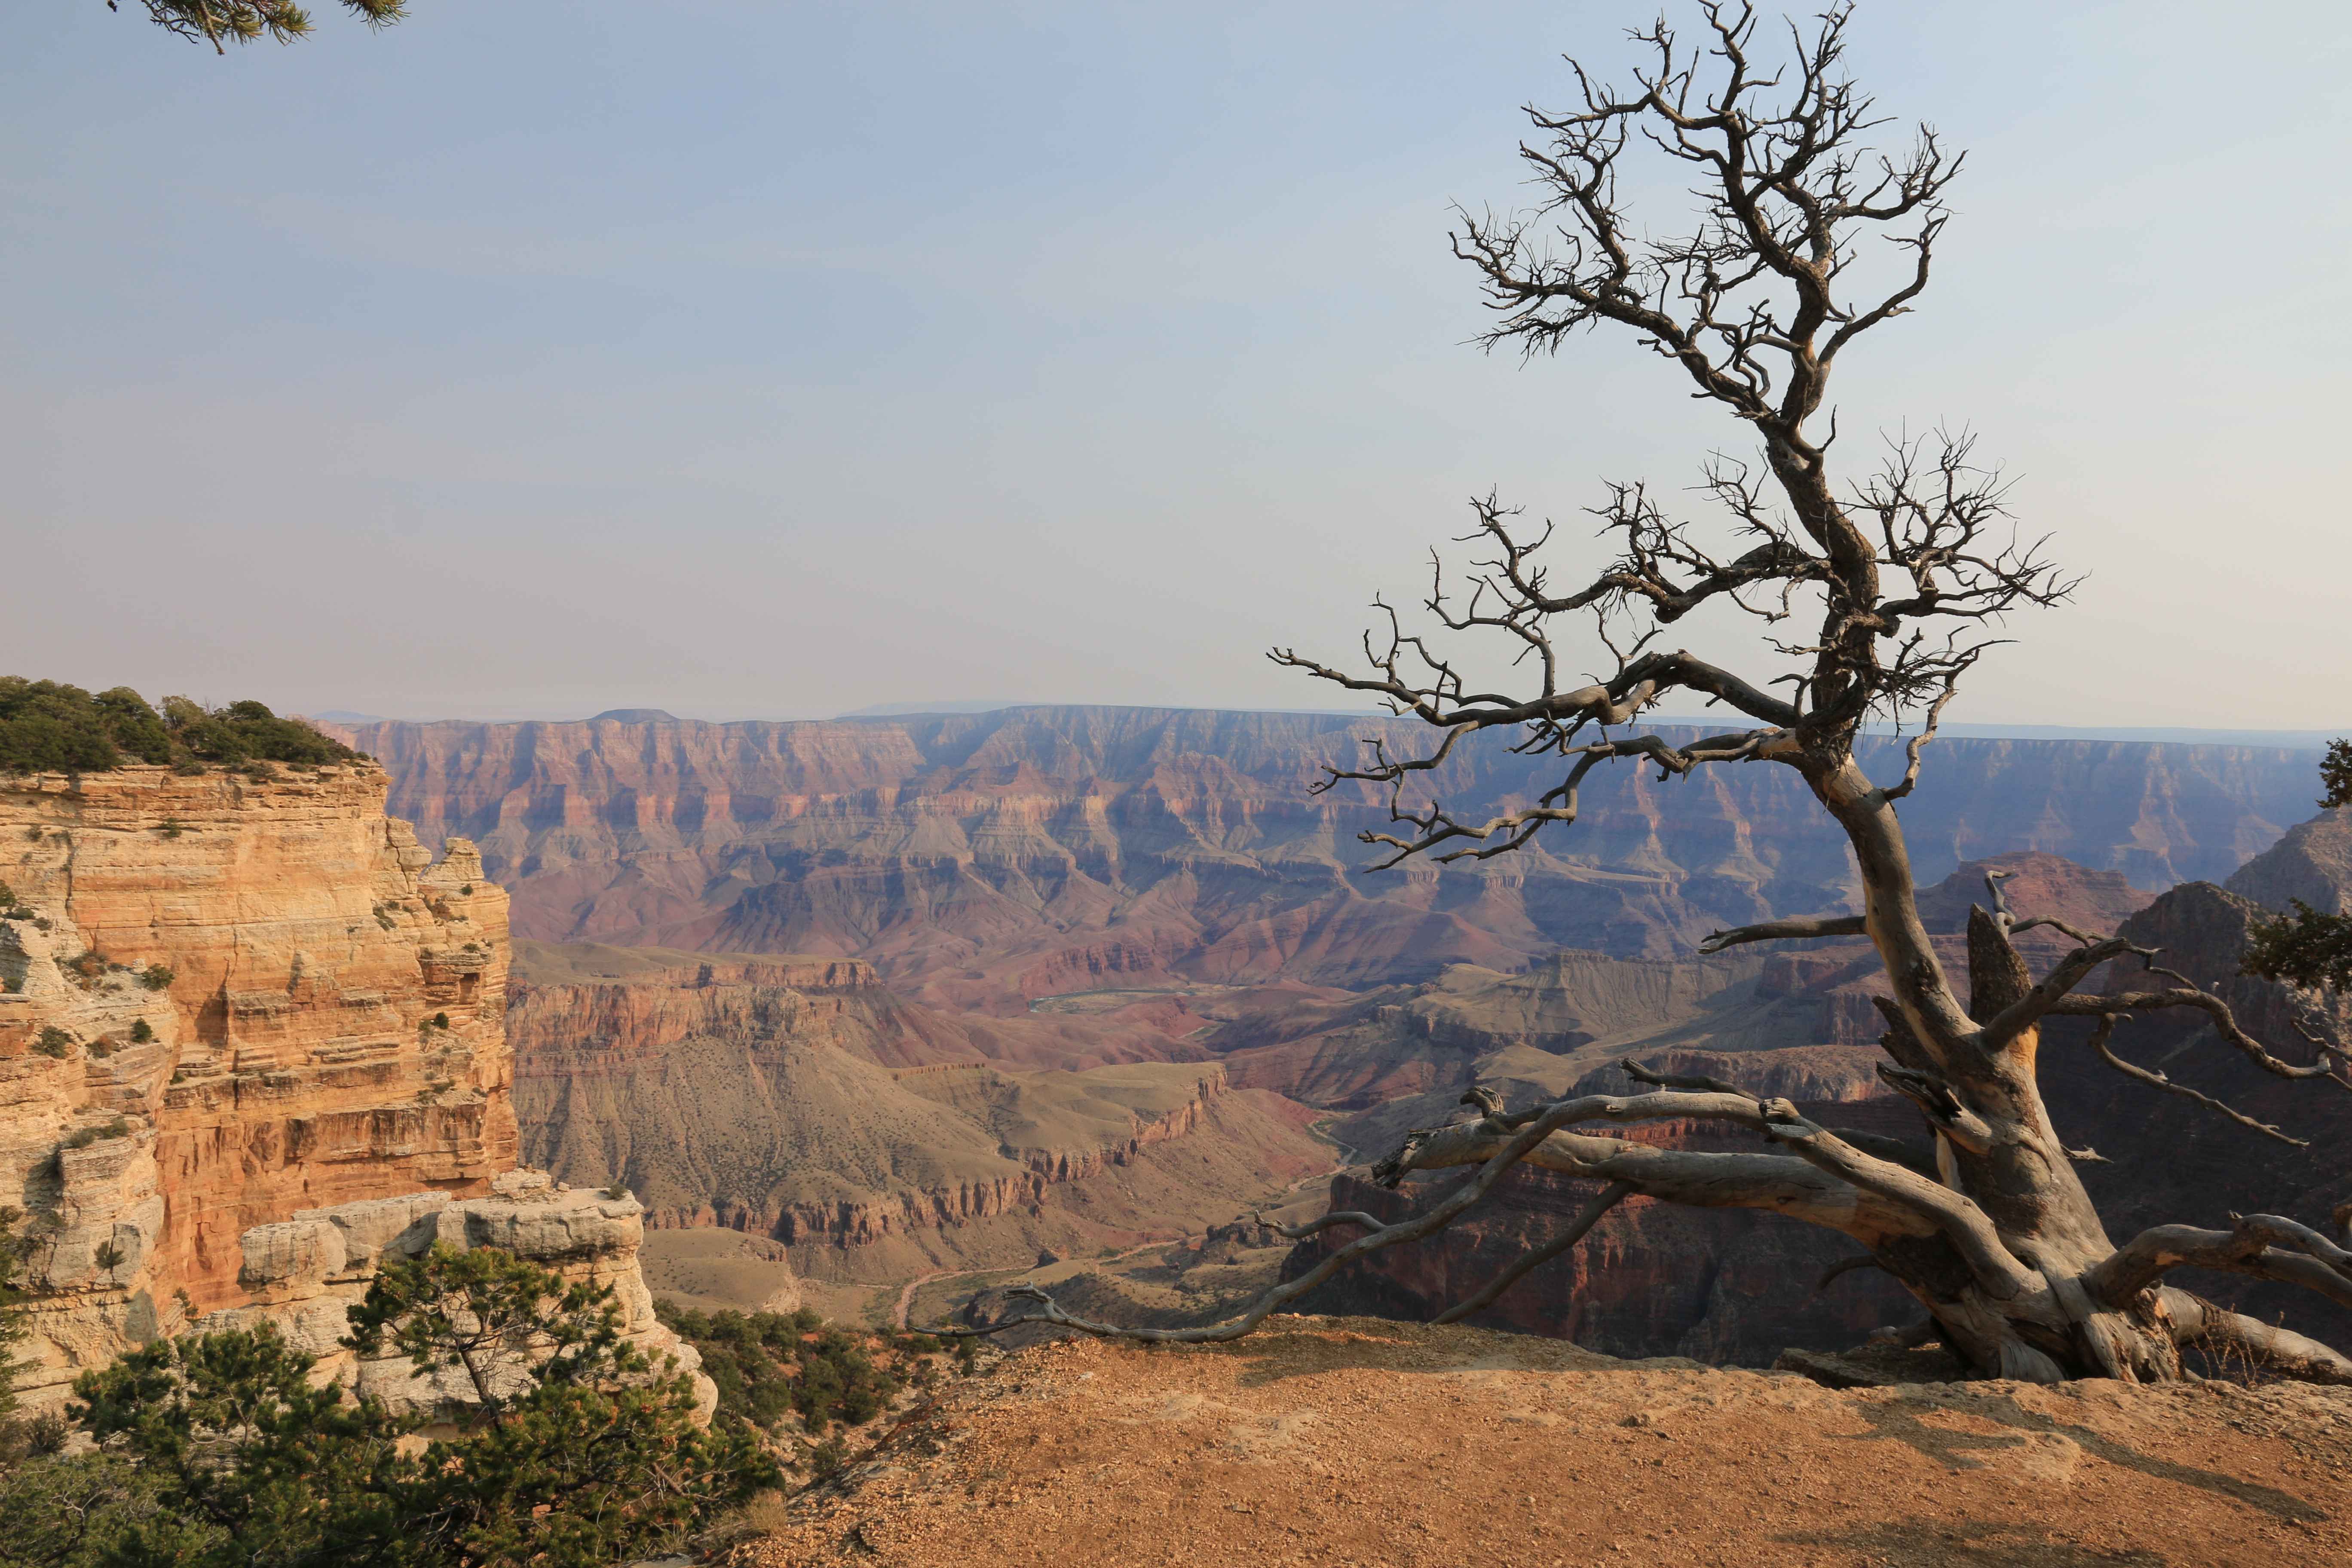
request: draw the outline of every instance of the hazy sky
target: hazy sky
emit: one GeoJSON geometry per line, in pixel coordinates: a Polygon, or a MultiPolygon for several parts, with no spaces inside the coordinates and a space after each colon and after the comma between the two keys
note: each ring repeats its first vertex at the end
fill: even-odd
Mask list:
{"type": "MultiPolygon", "coordinates": [[[[322,0],[314,39],[215,57],[95,0],[53,0],[16,16],[0,73],[1,671],[398,716],[553,717],[635,705],[711,717],[811,715],[892,700],[978,698],[1305,708],[1329,699],[1262,659],[1269,642],[1343,653],[1375,589],[1409,590],[1475,489],[1570,517],[1612,476],[1677,489],[1740,430],[1686,399],[1675,370],[1612,334],[1528,368],[1463,346],[1484,320],[1471,276],[1447,254],[1447,203],[1517,202],[1518,104],[1564,101],[1563,51],[1618,63],[1642,5],[916,5],[415,0],[410,22],[373,36],[322,0]]],[[[1859,346],[1838,387],[1843,429],[1967,423],[2015,475],[2021,521],[2092,575],[2075,608],[2021,620],[1956,720],[2316,728],[2352,722],[2347,146],[2352,146],[2352,10],[2336,4],[1864,3],[1852,63],[1890,111],[1930,121],[1971,153],[1935,285],[1919,312],[1859,346]]]]}

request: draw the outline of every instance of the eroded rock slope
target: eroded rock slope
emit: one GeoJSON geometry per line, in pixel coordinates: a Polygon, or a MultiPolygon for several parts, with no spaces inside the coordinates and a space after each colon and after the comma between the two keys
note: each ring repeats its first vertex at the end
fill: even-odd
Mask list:
{"type": "MultiPolygon", "coordinates": [[[[621,1182],[641,1195],[657,1226],[721,1226],[779,1240],[807,1273],[878,1280],[950,1261],[1026,1262],[1044,1246],[1097,1248],[1227,1218],[1234,1207],[1330,1163],[1301,1108],[1270,1091],[1237,1089],[1217,1061],[1130,1061],[1041,1068],[982,1054],[1005,1030],[1024,1039],[1118,1040],[1119,1030],[1057,1017],[1006,1021],[976,1036],[962,1020],[901,1001],[862,963],[528,944],[509,1021],[517,1052],[516,1095],[527,1159],[579,1185],[621,1182]]],[[[1161,1054],[1206,1056],[1160,1035],[1161,1054]]]]}

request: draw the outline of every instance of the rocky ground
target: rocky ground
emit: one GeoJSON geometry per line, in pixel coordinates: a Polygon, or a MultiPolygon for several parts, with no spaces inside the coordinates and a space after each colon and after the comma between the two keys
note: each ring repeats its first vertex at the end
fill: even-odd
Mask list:
{"type": "Polygon", "coordinates": [[[2162,1564],[2337,1564],[2352,1557],[2352,1392],[2211,1384],[2151,1390],[2095,1382],[2056,1390],[1995,1382],[1832,1390],[1796,1374],[1712,1370],[1686,1361],[1612,1361],[1555,1340],[1361,1319],[1289,1318],[1233,1346],[1148,1350],[1086,1342],[1016,1350],[907,1414],[876,1449],[765,1521],[772,1533],[734,1549],[735,1568],[791,1568],[854,1561],[920,1568],[1150,1563],[1496,1564],[1981,1565],[1985,1568],[2148,1568],[2162,1564]]]}

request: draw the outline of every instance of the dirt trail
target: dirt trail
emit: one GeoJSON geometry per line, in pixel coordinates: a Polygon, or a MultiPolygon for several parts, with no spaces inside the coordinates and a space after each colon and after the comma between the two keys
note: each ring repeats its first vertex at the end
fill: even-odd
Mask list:
{"type": "MultiPolygon", "coordinates": [[[[1020,1274],[1035,1271],[1008,1270],[999,1267],[956,1271],[942,1271],[922,1276],[907,1283],[898,1296],[893,1311],[893,1326],[901,1331],[907,1331],[913,1296],[921,1287],[938,1281],[990,1275],[1020,1274]]],[[[1181,1236],[1171,1236],[1146,1242],[1131,1248],[1099,1258],[1076,1260],[1080,1268],[1117,1263],[1150,1252],[1161,1250],[1183,1239],[1181,1236]]]]}
{"type": "Polygon", "coordinates": [[[2149,1390],[2098,1382],[2053,1390],[2002,1382],[1832,1392],[1797,1376],[1707,1369],[1685,1361],[1618,1362],[1540,1338],[1358,1319],[1276,1319],[1279,1327],[1230,1346],[1143,1350],[1091,1342],[1017,1351],[950,1390],[833,1483],[795,1499],[779,1532],[737,1551],[738,1568],[791,1568],[861,1562],[907,1568],[1087,1568],[1091,1565],[1226,1563],[1505,1568],[1641,1563],[1755,1568],[2319,1568],[2352,1559],[2352,1391],[2206,1384],[2149,1390]]]}

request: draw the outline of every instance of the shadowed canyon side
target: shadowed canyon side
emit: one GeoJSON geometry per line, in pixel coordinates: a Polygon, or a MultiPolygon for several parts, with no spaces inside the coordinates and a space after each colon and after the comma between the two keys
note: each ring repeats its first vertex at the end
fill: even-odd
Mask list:
{"type": "MultiPolygon", "coordinates": [[[[2127,1081],[2092,1054],[2087,1021],[2069,1021],[2053,1038],[2073,1055],[2064,1075],[2045,1075],[2050,1110],[2066,1130],[2109,1158],[2084,1168],[2084,1180],[2117,1234],[2164,1222],[2227,1226],[2232,1213],[2275,1212],[2341,1229],[2352,1196],[2352,1094],[2293,1094],[2294,1086],[2257,1068],[2196,1019],[2151,1011],[2116,1037],[2121,1058],[2305,1142],[2300,1149],[2258,1135],[2182,1097],[2127,1081]]],[[[2223,997],[2243,1026],[2258,1038],[2293,1042],[2296,1017],[2352,1038],[2352,1008],[2343,997],[2315,998],[2241,971],[2252,922],[2298,900],[2330,913],[2352,909],[2352,812],[2337,808],[2300,825],[2220,885],[2199,881],[2174,888],[2121,925],[2121,934],[2162,951],[2158,962],[2223,997]]],[[[2305,1292],[2200,1270],[2193,1289],[2272,1321],[2281,1315],[2338,1344],[2352,1345],[2352,1310],[2305,1292]]],[[[2130,978],[2129,961],[2119,961],[2111,980],[2130,978]]]]}
{"type": "MultiPolygon", "coordinates": [[[[506,1035],[507,898],[460,838],[437,860],[383,806],[385,775],[363,764],[258,778],[152,767],[0,780],[0,1202],[26,1212],[34,1341],[24,1387],[32,1404],[56,1403],[76,1373],[201,1315],[213,1327],[259,1312],[336,1365],[343,1306],[362,1293],[378,1258],[445,1240],[462,1247],[494,1243],[617,1287],[631,1333],[667,1349],[637,1272],[638,1206],[629,1199],[559,1192],[542,1177],[518,1171],[506,1035]]],[[[390,1397],[439,1398],[437,1391],[410,1389],[405,1364],[352,1372],[390,1397]]]]}
{"type": "MultiPolygon", "coordinates": [[[[1909,1296],[1876,1273],[1848,1274],[1816,1290],[1807,1288],[1855,1251],[1843,1238],[1765,1212],[1681,1207],[1634,1198],[1612,1207],[1570,1252],[1538,1266],[1472,1321],[1563,1339],[1607,1354],[1682,1355],[1714,1363],[1769,1365],[1788,1348],[1841,1350],[1915,1315],[1909,1296]]],[[[1345,1268],[1298,1302],[1301,1312],[1362,1313],[1425,1321],[1472,1295],[1569,1226],[1601,1188],[1530,1169],[1509,1173],[1478,1212],[1423,1242],[1399,1247],[1345,1268]]],[[[1351,1174],[1332,1183],[1332,1207],[1365,1211],[1387,1224],[1409,1217],[1432,1197],[1430,1191],[1390,1191],[1351,1174]]],[[[1844,1128],[1913,1130],[1908,1104],[1882,1100],[1805,1107],[1844,1128]]],[[[1328,1231],[1299,1243],[1282,1266],[1285,1279],[1304,1274],[1355,1234],[1328,1231]]],[[[1681,1147],[1748,1148],[1682,1125],[1643,1130],[1640,1141],[1681,1147]]]]}
{"type": "MultiPolygon", "coordinates": [[[[1631,768],[1594,777],[1576,835],[1492,863],[1367,875],[1358,831],[1387,823],[1381,796],[1359,784],[1311,795],[1321,764],[1354,757],[1363,738],[1406,728],[1384,718],[1106,708],[1028,708],[982,714],[845,721],[717,724],[633,714],[561,724],[380,723],[329,728],[382,760],[394,777],[394,805],[426,836],[467,835],[515,894],[518,932],[547,940],[864,957],[912,999],[1006,1015],[1039,996],[1124,984],[1289,981],[1351,987],[1426,978],[1456,962],[1510,971],[1566,946],[1631,957],[1673,957],[1718,925],[1847,905],[1853,886],[1845,844],[1784,769],[1728,767],[1666,783],[1631,768]]],[[[1905,816],[1919,875],[1937,879],[1961,860],[2000,850],[2042,849],[2152,888],[2226,875],[2308,812],[2310,754],[2285,750],[2124,742],[1943,739],[1905,816]]],[[[1429,784],[1465,812],[1531,798],[1557,771],[1500,746],[1467,746],[1429,784]]],[[[1903,771],[1899,742],[1865,740],[1864,761],[1888,778],[1903,771]]]]}
{"type": "MultiPolygon", "coordinates": [[[[1200,1061],[1132,1060],[1034,1068],[1020,1054],[992,1058],[981,1046],[1113,1042],[1149,1032],[1141,1026],[1064,1018],[1002,1020],[974,1035],[959,1020],[900,1000],[862,962],[523,943],[509,1023],[516,1051],[516,1100],[527,1159],[579,1185],[623,1182],[641,1197],[656,1226],[725,1226],[781,1241],[793,1267],[816,1277],[880,1281],[952,1264],[1026,1264],[1045,1248],[1096,1250],[1216,1223],[1265,1193],[1330,1166],[1328,1147],[1305,1131],[1310,1114],[1276,1093],[1234,1089],[1222,1065],[1200,1061]]],[[[1155,1036],[1169,1055],[1181,1042],[1155,1036]]]]}

